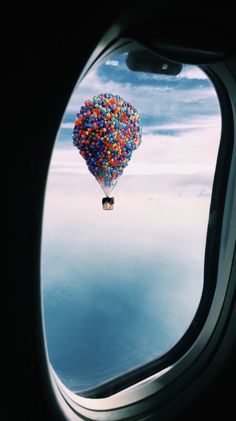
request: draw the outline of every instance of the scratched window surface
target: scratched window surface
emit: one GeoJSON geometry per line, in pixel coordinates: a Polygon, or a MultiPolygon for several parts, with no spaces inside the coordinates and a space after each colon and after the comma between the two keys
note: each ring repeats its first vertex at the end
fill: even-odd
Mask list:
{"type": "Polygon", "coordinates": [[[66,386],[77,392],[91,388],[161,356],[172,348],[187,330],[196,312],[202,293],[205,245],[214,173],[221,132],[221,117],[218,99],[214,87],[204,72],[197,66],[184,65],[180,75],[172,76],[134,72],[126,67],[126,55],[122,54],[97,65],[74,90],[65,112],[55,144],[49,171],[45,200],[42,247],[42,289],[45,331],[49,358],[53,367],[66,386]],[[96,178],[89,170],[84,158],[73,144],[73,130],[77,114],[86,101],[105,93],[117,95],[136,109],[142,126],[141,144],[133,152],[110,194],[115,200],[113,210],[105,211],[102,206],[104,192],[96,178]]]}

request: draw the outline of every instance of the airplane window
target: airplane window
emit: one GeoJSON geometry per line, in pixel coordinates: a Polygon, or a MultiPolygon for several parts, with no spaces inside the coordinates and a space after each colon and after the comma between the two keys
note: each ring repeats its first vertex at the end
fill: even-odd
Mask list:
{"type": "Polygon", "coordinates": [[[50,362],[56,373],[68,388],[81,394],[107,381],[146,364],[164,355],[180,340],[190,325],[196,313],[202,295],[204,276],[204,258],[209,211],[214,173],[221,132],[221,117],[219,103],[213,84],[199,66],[183,65],[182,71],[176,76],[130,70],[126,63],[126,54],[120,54],[104,60],[91,70],[74,90],[64,115],[54,147],[49,171],[45,201],[42,248],[42,289],[45,331],[50,362]],[[93,97],[105,93],[118,96],[137,109],[142,128],[142,141],[132,156],[110,195],[115,199],[113,209],[106,212],[102,206],[103,190],[88,168],[84,159],[73,144],[73,130],[77,114],[86,101],[91,101],[93,97]]]}

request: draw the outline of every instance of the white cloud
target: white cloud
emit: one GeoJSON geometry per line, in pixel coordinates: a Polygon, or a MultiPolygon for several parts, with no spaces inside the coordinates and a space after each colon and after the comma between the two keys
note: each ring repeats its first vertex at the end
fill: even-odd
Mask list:
{"type": "MultiPolygon", "coordinates": [[[[169,86],[167,81],[166,86],[150,85],[143,84],[134,87],[131,83],[122,84],[114,81],[105,82],[99,77],[95,68],[88,73],[79,86],[76,87],[71,97],[66,111],[77,113],[86,100],[105,92],[111,93],[119,95],[125,100],[135,106],[141,116],[150,116],[161,115],[168,119],[173,116],[180,118],[186,118],[190,113],[199,112],[200,109],[202,114],[212,112],[212,106],[215,113],[217,108],[217,101],[215,92],[213,88],[200,87],[193,90],[175,89],[169,86]]],[[[188,68],[184,71],[186,76],[190,78],[190,76],[202,78],[207,76],[199,69],[195,68],[188,68]]]]}
{"type": "Polygon", "coordinates": [[[66,122],[65,122],[61,124],[60,129],[73,129],[74,127],[74,123],[66,122]]]}
{"type": "Polygon", "coordinates": [[[120,65],[118,64],[120,63],[116,60],[107,60],[105,63],[105,65],[116,66],[120,65]]]}
{"type": "MultiPolygon", "coordinates": [[[[94,68],[75,90],[68,105],[67,111],[78,111],[85,100],[104,92],[111,92],[119,95],[136,107],[141,117],[141,122],[143,116],[150,116],[158,122],[150,126],[143,126],[143,140],[139,149],[134,152],[132,159],[125,171],[128,174],[145,174],[182,173],[193,173],[197,171],[207,171],[214,168],[218,147],[221,129],[221,120],[219,115],[209,116],[204,114],[204,109],[207,113],[209,103],[218,104],[214,88],[201,88],[192,90],[170,90],[166,87],[159,87],[143,85],[134,87],[130,84],[123,85],[112,81],[103,83],[94,68]],[[153,135],[155,130],[179,130],[179,136],[171,136],[153,135]],[[160,122],[157,120],[160,115],[160,122]]],[[[51,167],[54,172],[69,172],[85,174],[87,170],[86,163],[75,148],[68,156],[69,150],[63,152],[55,149],[51,167]]],[[[185,66],[181,77],[205,79],[206,75],[197,67],[185,66]]],[[[61,129],[73,129],[73,122],[62,122],[61,129]]]]}
{"type": "Polygon", "coordinates": [[[187,67],[183,67],[183,69],[179,75],[177,75],[177,78],[181,78],[194,79],[201,80],[208,79],[208,78],[204,71],[199,68],[200,67],[194,66],[185,66],[187,67]]]}
{"type": "Polygon", "coordinates": [[[131,161],[129,165],[126,170],[126,175],[153,175],[168,174],[172,175],[189,174],[197,174],[205,172],[212,172],[213,168],[209,165],[193,164],[194,165],[182,164],[184,165],[178,164],[165,164],[143,163],[136,163],[131,161]]]}
{"type": "Polygon", "coordinates": [[[160,164],[167,163],[165,164],[192,165],[211,165],[214,169],[217,154],[220,137],[220,126],[219,124],[212,127],[204,129],[192,130],[189,132],[185,132],[177,136],[168,136],[149,134],[143,136],[143,140],[138,150],[134,152],[134,154],[136,161],[160,164]]]}
{"type": "MultiPolygon", "coordinates": [[[[147,134],[151,134],[156,131],[161,130],[190,130],[205,129],[213,128],[211,129],[217,128],[220,132],[220,118],[215,115],[213,116],[196,116],[190,120],[188,118],[186,121],[173,123],[163,124],[162,123],[148,126],[143,126],[143,133],[147,134]]],[[[74,129],[74,122],[63,122],[60,127],[60,129],[74,129]]]]}
{"type": "Polygon", "coordinates": [[[180,122],[165,124],[158,124],[149,126],[145,126],[144,125],[143,130],[145,134],[151,134],[156,131],[161,130],[180,130],[178,131],[193,130],[204,129],[204,130],[212,128],[213,129],[217,129],[220,133],[220,118],[217,116],[196,116],[195,118],[191,118],[191,121],[187,120],[184,122],[178,123],[180,122]]]}
{"type": "MultiPolygon", "coordinates": [[[[170,125],[154,126],[158,128],[191,128],[191,132],[185,132],[178,136],[179,137],[149,134],[144,134],[140,147],[134,152],[127,168],[123,172],[128,175],[145,175],[168,174],[194,174],[214,171],[220,135],[220,120],[216,117],[210,117],[202,121],[200,120],[188,125],[176,124],[170,125]]],[[[54,149],[51,164],[51,171],[54,172],[82,174],[88,174],[88,170],[85,161],[81,156],[76,148],[70,143],[67,149],[54,149]]]]}
{"type": "Polygon", "coordinates": [[[91,98],[96,95],[106,92],[117,94],[121,96],[120,92],[123,92],[123,87],[118,83],[113,82],[103,83],[98,76],[95,69],[89,72],[80,84],[80,85],[76,87],[71,97],[66,111],[74,112],[75,111],[77,112],[84,103],[87,100],[91,98]]]}
{"type": "MultiPolygon", "coordinates": [[[[168,174],[171,175],[190,174],[188,175],[207,173],[211,173],[214,169],[211,165],[191,164],[193,165],[183,164],[164,164],[146,163],[132,162],[132,159],[124,171],[126,175],[139,175],[143,176],[168,174]]],[[[80,162],[80,160],[75,161],[71,151],[70,153],[69,151],[71,160],[59,160],[55,157],[55,161],[52,162],[50,170],[53,173],[65,173],[86,175],[88,174],[88,170],[85,162],[80,162]]]]}

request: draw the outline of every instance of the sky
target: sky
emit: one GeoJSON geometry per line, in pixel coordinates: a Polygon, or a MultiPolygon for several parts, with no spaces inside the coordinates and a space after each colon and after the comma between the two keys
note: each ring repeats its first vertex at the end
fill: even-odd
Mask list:
{"type": "Polygon", "coordinates": [[[221,131],[221,120],[219,104],[213,85],[202,70],[198,67],[185,65],[177,77],[129,71],[126,65],[126,54],[106,59],[90,71],[74,90],[64,114],[53,151],[48,178],[44,212],[42,251],[42,286],[45,332],[50,360],[55,370],[67,386],[77,392],[91,388],[129,370],[140,366],[164,354],[180,339],[190,324],[197,309],[202,294],[205,243],[213,179],[221,131]],[[142,141],[114,189],[115,205],[113,212],[103,212],[101,204],[103,193],[101,188],[87,168],[86,163],[72,143],[72,132],[76,114],[87,99],[104,92],[116,94],[135,106],[140,116],[142,125],[142,141]]]}

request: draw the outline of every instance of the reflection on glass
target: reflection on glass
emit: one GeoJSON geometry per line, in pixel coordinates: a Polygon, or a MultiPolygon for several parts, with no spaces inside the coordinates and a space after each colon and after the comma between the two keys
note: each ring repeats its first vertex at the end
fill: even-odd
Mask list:
{"type": "Polygon", "coordinates": [[[56,142],[50,168],[45,203],[42,250],[42,287],[46,336],[50,361],[59,376],[70,389],[78,391],[94,387],[103,382],[161,356],[176,344],[191,323],[199,303],[203,284],[204,251],[213,179],[220,136],[221,122],[219,106],[215,91],[207,76],[196,66],[184,66],[179,76],[167,76],[133,72],[127,69],[124,55],[114,57],[93,69],[75,90],[67,107],[56,142]],[[72,143],[72,132],[76,115],[84,101],[103,92],[111,92],[124,98],[138,109],[143,129],[142,144],[136,151],[115,188],[115,206],[112,212],[104,212],[101,205],[101,188],[89,172],[85,162],[72,143]]]}

